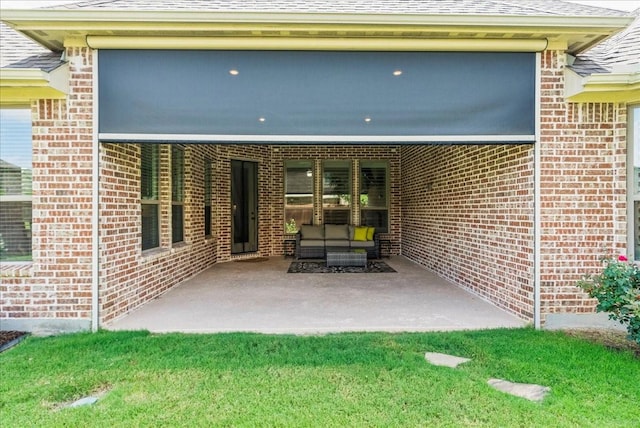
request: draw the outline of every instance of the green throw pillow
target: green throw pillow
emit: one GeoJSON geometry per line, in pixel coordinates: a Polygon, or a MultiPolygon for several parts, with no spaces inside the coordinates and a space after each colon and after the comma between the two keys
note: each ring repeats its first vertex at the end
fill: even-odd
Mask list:
{"type": "Polygon", "coordinates": [[[354,233],[354,241],[366,241],[367,239],[367,232],[368,228],[366,227],[356,227],[354,233]]]}
{"type": "Polygon", "coordinates": [[[372,241],[374,237],[375,229],[374,227],[368,227],[367,229],[366,240],[368,241],[372,241]]]}

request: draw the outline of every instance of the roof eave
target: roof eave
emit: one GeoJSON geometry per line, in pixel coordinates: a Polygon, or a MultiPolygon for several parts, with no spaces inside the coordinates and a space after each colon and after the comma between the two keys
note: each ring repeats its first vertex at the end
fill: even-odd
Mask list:
{"type": "Polygon", "coordinates": [[[31,100],[40,99],[64,99],[67,95],[69,91],[68,83],[69,79],[69,66],[65,64],[49,72],[38,69],[28,68],[0,68],[0,104],[5,105],[28,104],[31,100]]]}
{"type": "Polygon", "coordinates": [[[565,90],[565,96],[568,101],[573,102],[611,102],[634,103],[640,102],[640,68],[627,72],[615,72],[603,74],[594,74],[584,77],[580,76],[571,70],[567,70],[565,74],[566,81],[565,90]]]}
{"type": "Polygon", "coordinates": [[[606,27],[619,28],[620,24],[627,25],[635,19],[629,16],[579,16],[537,15],[467,14],[411,14],[389,13],[345,13],[234,11],[194,11],[164,10],[160,11],[64,9],[4,9],[2,20],[12,22],[76,22],[80,23],[115,22],[139,22],[145,18],[149,22],[194,22],[281,23],[323,23],[406,24],[411,23],[419,25],[459,25],[492,26],[497,25],[518,26],[589,27],[606,27]]]}
{"type": "Polygon", "coordinates": [[[570,47],[576,53],[624,28],[633,21],[633,17],[623,16],[580,16],[576,17],[552,16],[405,14],[305,13],[275,12],[163,11],[35,9],[31,10],[3,10],[3,20],[12,27],[52,50],[61,50],[66,42],[61,38],[88,35],[104,35],[106,31],[115,36],[137,35],[160,36],[182,36],[192,31],[216,28],[231,32],[243,29],[274,31],[290,29],[315,31],[325,28],[344,31],[343,37],[352,37],[354,33],[369,29],[387,29],[391,38],[394,30],[421,31],[426,30],[455,32],[466,29],[472,29],[480,34],[487,31],[501,31],[512,34],[539,33],[553,32],[562,35],[585,34],[596,35],[589,40],[570,47]]]}

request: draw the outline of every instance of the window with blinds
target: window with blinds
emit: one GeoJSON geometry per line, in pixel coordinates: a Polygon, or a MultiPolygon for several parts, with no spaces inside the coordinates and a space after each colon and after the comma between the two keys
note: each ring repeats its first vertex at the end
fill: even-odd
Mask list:
{"type": "Polygon", "coordinates": [[[323,211],[323,224],[350,224],[351,202],[351,170],[349,161],[325,161],[323,165],[323,197],[322,201],[323,211]]]}
{"type": "Polygon", "coordinates": [[[30,261],[32,256],[32,150],[31,111],[27,108],[13,108],[9,109],[0,109],[0,261],[30,261]]]}
{"type": "Polygon", "coordinates": [[[313,220],[314,188],[314,174],[312,161],[287,161],[285,165],[285,218],[285,233],[292,234],[296,233],[302,224],[312,224],[313,220]]]}
{"type": "Polygon", "coordinates": [[[172,224],[172,244],[184,241],[184,151],[180,146],[171,145],[171,166],[172,200],[171,222],[172,224]]]}
{"type": "Polygon", "coordinates": [[[389,208],[388,203],[388,166],[387,162],[381,161],[362,161],[360,164],[360,225],[374,226],[377,232],[384,233],[388,231],[389,208]]]}
{"type": "Polygon", "coordinates": [[[141,185],[142,237],[142,251],[158,247],[160,246],[159,223],[159,207],[160,203],[159,188],[159,171],[160,146],[156,144],[141,144],[141,185]]]}
{"type": "Polygon", "coordinates": [[[212,235],[212,166],[210,159],[205,158],[204,173],[204,234],[207,238],[212,235]]]}

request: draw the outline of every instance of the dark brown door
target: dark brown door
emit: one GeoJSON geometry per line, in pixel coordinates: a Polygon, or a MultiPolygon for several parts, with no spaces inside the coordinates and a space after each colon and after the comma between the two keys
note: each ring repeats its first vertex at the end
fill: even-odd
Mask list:
{"type": "Polygon", "coordinates": [[[258,170],[256,162],[232,160],[231,165],[231,187],[232,231],[232,254],[254,252],[258,250],[258,209],[257,172],[258,170]]]}

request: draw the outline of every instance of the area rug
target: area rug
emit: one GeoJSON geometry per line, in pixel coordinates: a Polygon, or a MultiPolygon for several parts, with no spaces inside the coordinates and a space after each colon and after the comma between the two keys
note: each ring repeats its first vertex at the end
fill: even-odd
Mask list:
{"type": "Polygon", "coordinates": [[[396,271],[381,260],[369,260],[366,267],[348,266],[335,266],[327,267],[326,262],[322,260],[323,261],[293,261],[290,266],[287,272],[290,273],[392,273],[396,271]]]}

